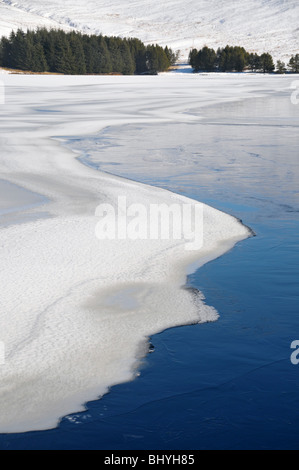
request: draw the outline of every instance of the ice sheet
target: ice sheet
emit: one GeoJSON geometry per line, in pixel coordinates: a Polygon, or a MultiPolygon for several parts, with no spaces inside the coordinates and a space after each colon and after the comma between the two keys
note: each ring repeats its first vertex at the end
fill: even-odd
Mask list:
{"type": "Polygon", "coordinates": [[[2,227],[34,219],[46,215],[46,213],[37,212],[37,207],[40,211],[41,206],[47,203],[46,198],[13,184],[3,180],[0,180],[0,227],[2,227]]]}
{"type": "Polygon", "coordinates": [[[104,202],[115,204],[118,196],[126,196],[129,203],[142,203],[146,207],[154,203],[196,204],[191,200],[176,194],[96,171],[78,162],[77,155],[62,146],[60,141],[69,136],[94,133],[107,126],[137,123],[182,122],[196,124],[206,105],[222,100],[236,100],[244,97],[289,87],[288,77],[251,77],[239,76],[216,78],[173,75],[158,77],[5,77],[6,91],[6,104],[0,111],[1,130],[0,141],[1,149],[0,166],[2,178],[51,199],[47,209],[52,217],[1,229],[1,262],[0,277],[1,287],[0,340],[5,343],[6,361],[0,368],[0,432],[17,432],[55,427],[62,416],[82,410],[86,402],[102,395],[114,384],[133,379],[138,370],[138,362],[148,349],[148,337],[166,328],[178,325],[216,320],[218,315],[214,308],[206,305],[201,295],[183,289],[187,266],[194,261],[198,265],[220,255],[251,234],[237,219],[204,205],[204,245],[198,252],[185,251],[186,240],[98,240],[95,236],[96,217],[95,210],[98,204],[104,202]],[[121,309],[118,304],[125,294],[126,299],[121,309]]]}

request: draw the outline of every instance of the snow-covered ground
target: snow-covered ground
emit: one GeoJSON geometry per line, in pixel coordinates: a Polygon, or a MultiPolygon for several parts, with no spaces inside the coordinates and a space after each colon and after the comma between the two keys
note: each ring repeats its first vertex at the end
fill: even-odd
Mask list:
{"type": "Polygon", "coordinates": [[[155,42],[182,50],[182,58],[186,58],[191,47],[199,48],[206,44],[211,47],[225,46],[227,44],[244,46],[250,51],[263,52],[268,51],[276,58],[286,59],[291,55],[298,52],[299,34],[298,22],[299,14],[299,0],[166,0],[162,2],[158,0],[64,0],[0,0],[0,34],[8,34],[10,30],[20,27],[48,26],[74,28],[89,33],[100,33],[111,35],[131,36],[138,37],[146,43],[155,42]]]}
{"type": "Polygon", "coordinates": [[[197,76],[190,74],[164,74],[157,77],[121,77],[3,76],[7,102],[0,107],[1,144],[0,167],[2,181],[0,189],[6,196],[0,210],[20,210],[20,199],[24,197],[24,205],[39,204],[38,208],[23,208],[31,220],[16,224],[17,220],[1,228],[0,275],[1,290],[0,303],[0,341],[5,344],[5,364],[0,366],[0,432],[24,431],[54,427],[61,416],[81,410],[86,402],[106,393],[110,386],[133,378],[138,368],[138,360],[148,349],[147,337],[166,328],[183,324],[215,320],[218,312],[205,304],[201,296],[181,288],[185,283],[187,266],[195,261],[199,265],[218,256],[249,235],[249,230],[235,218],[204,205],[203,247],[196,251],[185,251],[186,239],[152,240],[98,240],[94,233],[99,219],[94,212],[99,203],[117,204],[117,196],[126,196],[128,204],[138,203],[147,209],[154,203],[195,205],[195,201],[158,188],[151,187],[99,172],[83,165],[73,152],[61,145],[61,141],[71,136],[95,133],[108,126],[150,123],[191,123],[195,129],[206,105],[247,98],[290,88],[291,77],[249,75],[197,76]],[[37,193],[51,201],[37,200],[37,193]],[[23,196],[20,191],[22,187],[29,192],[23,196]],[[48,213],[40,217],[41,210],[48,213]],[[7,182],[12,184],[7,192],[7,182]]]}

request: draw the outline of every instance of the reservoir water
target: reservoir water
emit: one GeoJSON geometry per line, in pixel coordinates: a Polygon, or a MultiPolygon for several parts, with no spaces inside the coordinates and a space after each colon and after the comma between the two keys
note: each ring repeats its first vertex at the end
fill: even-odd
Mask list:
{"type": "Polygon", "coordinates": [[[217,105],[199,110],[202,119],[195,124],[130,125],[106,129],[97,135],[68,141],[68,145],[80,153],[83,162],[102,170],[185,194],[238,217],[255,232],[256,236],[240,243],[228,253],[189,276],[187,286],[198,289],[205,294],[207,304],[216,308],[220,315],[218,322],[170,329],[151,338],[153,352],[145,358],[140,368],[140,375],[135,381],[113,387],[102,399],[88,404],[86,412],[63,418],[58,428],[50,431],[0,436],[1,449],[207,449],[298,449],[299,415],[298,411],[299,367],[290,362],[292,340],[299,340],[299,119],[299,105],[292,105],[288,92],[261,98],[217,105]]]}

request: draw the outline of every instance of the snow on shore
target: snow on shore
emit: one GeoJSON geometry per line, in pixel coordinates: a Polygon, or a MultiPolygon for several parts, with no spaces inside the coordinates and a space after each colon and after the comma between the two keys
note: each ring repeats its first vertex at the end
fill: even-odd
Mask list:
{"type": "Polygon", "coordinates": [[[204,105],[243,98],[289,87],[289,78],[233,75],[224,77],[203,77],[175,74],[156,77],[120,77],[4,76],[7,103],[0,108],[1,133],[0,138],[1,151],[0,162],[1,178],[47,198],[51,201],[43,207],[50,217],[1,228],[0,280],[1,284],[0,341],[4,342],[6,351],[5,364],[0,367],[0,432],[18,432],[55,427],[62,416],[84,409],[84,404],[106,393],[111,385],[133,379],[138,368],[138,359],[147,352],[147,337],[172,326],[217,320],[217,311],[205,304],[201,296],[182,289],[186,279],[186,267],[197,259],[198,265],[218,256],[249,235],[249,230],[236,219],[204,205],[204,244],[200,250],[192,252],[185,251],[186,240],[98,240],[95,235],[97,220],[95,209],[101,202],[116,205],[118,196],[125,196],[129,204],[140,203],[146,208],[155,203],[195,205],[194,201],[158,188],[154,188],[96,171],[81,164],[74,153],[64,148],[59,140],[69,136],[89,134],[108,126],[132,123],[189,122],[195,125],[200,118],[204,105]]]}

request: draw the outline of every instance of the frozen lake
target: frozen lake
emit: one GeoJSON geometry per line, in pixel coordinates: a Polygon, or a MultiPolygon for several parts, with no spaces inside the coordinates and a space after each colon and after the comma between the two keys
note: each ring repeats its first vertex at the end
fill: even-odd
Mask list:
{"type": "MultiPolygon", "coordinates": [[[[290,92],[286,91],[271,97],[246,100],[228,104],[220,104],[197,110],[202,116],[201,121],[194,124],[166,124],[141,126],[129,125],[105,129],[95,136],[70,139],[68,145],[82,155],[81,160],[95,168],[135,180],[171,189],[176,192],[196,196],[200,201],[203,196],[205,200],[222,199],[229,188],[230,202],[250,204],[252,198],[261,200],[262,207],[267,203],[269,212],[279,211],[280,217],[286,217],[299,210],[299,197],[298,132],[299,118],[298,107],[290,102],[290,92]]],[[[191,112],[196,113],[196,109],[191,112]]]]}
{"type": "MultiPolygon", "coordinates": [[[[293,447],[296,439],[292,431],[299,426],[294,410],[298,384],[297,369],[290,362],[290,345],[298,329],[298,169],[298,107],[292,105],[286,85],[283,91],[240,102],[218,102],[203,109],[190,102],[184,113],[194,117],[194,122],[135,123],[109,126],[90,136],[76,135],[76,139],[69,137],[67,145],[76,151],[78,156],[91,166],[121,176],[171,190],[204,202],[239,218],[256,232],[257,237],[243,241],[227,254],[205,266],[188,278],[188,285],[198,289],[205,294],[207,304],[217,308],[221,318],[215,323],[171,329],[151,338],[156,351],[146,358],[138,380],[114,387],[102,400],[90,403],[86,412],[64,418],[56,430],[0,437],[0,448],[87,448],[120,449],[157,448],[180,449],[194,448],[293,447]]],[[[62,132],[51,135],[66,136],[62,132]]]]}

